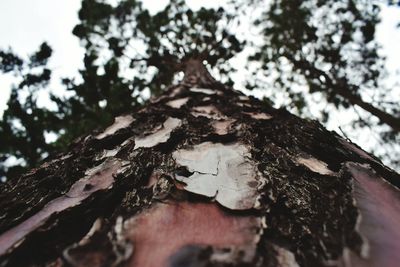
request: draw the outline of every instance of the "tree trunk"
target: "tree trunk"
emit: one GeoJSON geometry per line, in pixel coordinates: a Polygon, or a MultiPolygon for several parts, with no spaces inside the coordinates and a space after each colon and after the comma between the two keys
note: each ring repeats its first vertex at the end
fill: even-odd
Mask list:
{"type": "Polygon", "coordinates": [[[0,266],[138,266],[143,267],[224,266],[395,266],[400,260],[400,231],[400,210],[399,175],[384,166],[375,158],[332,132],[328,132],[318,122],[301,119],[284,110],[277,110],[215,81],[199,60],[192,59],[186,62],[185,77],[182,83],[171,88],[136,113],[117,117],[110,127],[82,138],[70,146],[70,150],[32,170],[18,180],[1,185],[0,206],[0,266]]]}

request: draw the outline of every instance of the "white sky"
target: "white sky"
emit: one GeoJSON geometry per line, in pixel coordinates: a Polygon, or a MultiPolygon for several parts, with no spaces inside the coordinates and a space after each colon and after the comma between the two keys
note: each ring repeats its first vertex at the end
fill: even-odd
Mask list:
{"type": "MultiPolygon", "coordinates": [[[[53,55],[49,63],[50,67],[53,71],[53,78],[52,89],[59,92],[64,90],[57,84],[60,77],[71,77],[76,75],[78,70],[82,65],[83,50],[80,46],[78,39],[73,36],[71,32],[73,28],[78,22],[77,14],[82,0],[0,0],[0,49],[11,47],[18,55],[26,56],[35,51],[44,40],[53,48],[53,55]]],[[[387,66],[390,71],[400,70],[400,29],[395,27],[400,21],[400,8],[394,7],[389,8],[382,4],[382,21],[377,30],[377,38],[383,46],[382,53],[387,56],[387,66]]],[[[5,108],[10,92],[10,86],[13,80],[11,75],[0,75],[0,118],[5,108]]],[[[196,9],[202,6],[209,7],[215,7],[226,1],[196,0],[189,0],[187,4],[196,9]]],[[[144,5],[153,13],[167,5],[168,0],[144,0],[144,5]]],[[[43,96],[40,105],[48,105],[48,100],[43,96]]],[[[262,90],[254,93],[259,96],[263,94],[262,90]]],[[[330,129],[337,130],[335,126],[328,125],[330,129]]]]}
{"type": "MultiPolygon", "coordinates": [[[[19,0],[0,0],[0,48],[4,49],[11,47],[19,55],[25,57],[31,54],[37,50],[42,42],[46,41],[53,49],[53,55],[49,61],[49,65],[56,77],[60,77],[74,75],[79,67],[82,66],[82,56],[84,50],[80,47],[78,39],[73,36],[71,32],[74,26],[78,21],[77,13],[80,7],[80,0],[19,0]]],[[[6,107],[6,103],[9,97],[11,80],[13,80],[11,75],[0,75],[0,116],[6,107]]]]}

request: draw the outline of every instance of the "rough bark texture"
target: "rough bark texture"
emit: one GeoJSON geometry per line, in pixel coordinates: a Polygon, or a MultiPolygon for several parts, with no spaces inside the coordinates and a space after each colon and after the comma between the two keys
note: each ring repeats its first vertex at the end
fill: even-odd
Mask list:
{"type": "Polygon", "coordinates": [[[34,169],[16,181],[1,185],[0,206],[0,266],[137,266],[146,267],[171,266],[396,266],[399,261],[400,193],[400,176],[384,166],[375,158],[335,134],[324,129],[318,122],[300,119],[284,110],[277,110],[253,98],[217,83],[198,62],[188,61],[184,82],[169,89],[138,112],[118,117],[112,126],[82,138],[71,145],[70,150],[34,169]]]}

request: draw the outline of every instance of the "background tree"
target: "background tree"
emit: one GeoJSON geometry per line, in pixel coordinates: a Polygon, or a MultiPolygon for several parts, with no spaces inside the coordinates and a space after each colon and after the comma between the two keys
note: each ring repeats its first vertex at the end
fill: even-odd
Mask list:
{"type": "Polygon", "coordinates": [[[37,98],[40,91],[47,86],[51,77],[51,70],[46,67],[47,62],[52,52],[51,48],[44,42],[37,52],[32,55],[28,60],[23,60],[12,53],[12,51],[0,51],[0,70],[5,73],[13,72],[20,79],[19,83],[12,88],[10,97],[7,104],[8,108],[4,113],[0,125],[0,138],[1,142],[0,155],[1,156],[0,173],[2,177],[6,174],[11,177],[18,175],[28,167],[36,166],[41,160],[54,150],[54,144],[50,144],[46,143],[45,136],[45,132],[58,132],[61,128],[61,121],[55,112],[45,108],[38,108],[37,103],[37,98]],[[10,156],[19,164],[12,166],[2,165],[10,156]]]}

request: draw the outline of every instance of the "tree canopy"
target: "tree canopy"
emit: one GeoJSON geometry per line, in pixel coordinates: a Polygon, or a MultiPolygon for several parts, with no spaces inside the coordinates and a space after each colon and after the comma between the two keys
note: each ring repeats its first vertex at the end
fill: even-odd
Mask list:
{"type": "Polygon", "coordinates": [[[218,9],[204,8],[193,10],[182,0],[171,0],[169,4],[156,14],[152,14],[137,0],[120,0],[113,4],[104,0],[82,0],[78,23],[72,31],[85,49],[84,68],[79,71],[79,77],[64,78],[61,83],[70,94],[64,98],[52,94],[50,98],[57,108],[53,110],[39,107],[37,101],[39,91],[49,86],[51,71],[46,64],[53,50],[45,43],[28,58],[22,58],[9,50],[0,50],[0,70],[4,73],[14,73],[17,81],[13,87],[7,108],[0,123],[0,176],[15,177],[27,168],[35,166],[43,159],[65,149],[75,139],[95,129],[109,124],[115,116],[140,108],[144,101],[143,92],[156,95],[181,77],[182,63],[193,57],[200,58],[226,83],[232,84],[232,72],[248,73],[246,87],[251,90],[260,88],[268,92],[269,98],[265,100],[287,108],[299,114],[310,115],[312,106],[314,118],[327,123],[336,118],[331,114],[333,110],[346,110],[354,114],[354,123],[344,132],[354,130],[365,135],[365,128],[370,128],[384,145],[380,146],[381,155],[395,166],[399,166],[400,97],[394,88],[388,88],[384,86],[385,74],[384,58],[378,53],[379,47],[375,35],[380,9],[377,1],[356,0],[326,1],[309,1],[275,0],[267,2],[252,0],[236,1],[218,9]],[[257,32],[258,41],[253,41],[250,36],[237,31],[245,16],[252,23],[249,27],[257,32]],[[243,54],[247,59],[240,67],[229,61],[243,54]],[[51,133],[58,138],[49,143],[45,136],[51,133]],[[264,12],[253,12],[263,7],[264,12]],[[285,101],[278,103],[283,94],[285,101]],[[249,72],[242,71],[246,65],[249,72]]]}

